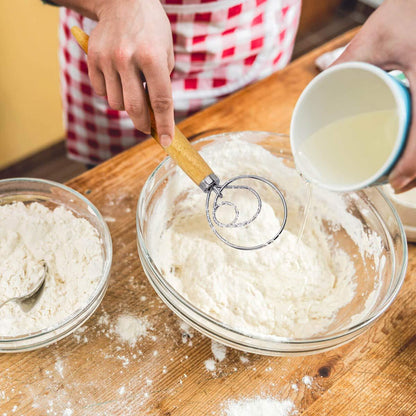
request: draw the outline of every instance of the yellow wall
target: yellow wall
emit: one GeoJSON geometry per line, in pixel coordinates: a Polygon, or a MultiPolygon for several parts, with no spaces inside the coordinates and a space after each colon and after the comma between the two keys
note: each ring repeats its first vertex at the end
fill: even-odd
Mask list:
{"type": "Polygon", "coordinates": [[[42,4],[40,0],[0,0],[0,168],[8,165],[57,141],[63,137],[62,113],[59,92],[59,80],[57,55],[58,41],[58,9],[53,7],[42,4]]]}

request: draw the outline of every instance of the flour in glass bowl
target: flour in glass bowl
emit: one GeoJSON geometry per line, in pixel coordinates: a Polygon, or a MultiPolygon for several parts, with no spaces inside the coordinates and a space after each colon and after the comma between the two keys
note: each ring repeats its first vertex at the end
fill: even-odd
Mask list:
{"type": "MultiPolygon", "coordinates": [[[[282,159],[275,156],[260,146],[240,140],[236,134],[233,138],[205,146],[201,152],[213,169],[222,180],[244,173],[260,175],[279,185],[285,185],[287,203],[291,208],[287,227],[276,242],[260,250],[250,251],[239,251],[224,245],[211,231],[205,217],[205,195],[178,168],[169,180],[152,214],[148,247],[154,262],[170,284],[187,300],[201,310],[229,327],[248,334],[294,338],[310,337],[323,331],[332,323],[339,310],[350,303],[355,294],[357,278],[354,263],[347,252],[336,246],[323,223],[340,224],[357,246],[357,252],[377,259],[382,249],[379,237],[364,230],[361,222],[348,212],[342,196],[324,191],[314,192],[314,202],[303,239],[298,242],[298,231],[304,216],[293,215],[294,207],[301,207],[305,202],[305,187],[302,180],[293,168],[287,167],[282,159]]],[[[279,218],[264,203],[266,215],[258,226],[259,233],[279,225],[279,218]]]]}
{"type": "Polygon", "coordinates": [[[25,204],[19,202],[0,206],[0,304],[9,298],[23,294],[37,282],[43,271],[42,261],[46,262],[48,271],[42,296],[30,312],[24,313],[16,303],[11,302],[0,308],[0,336],[16,336],[34,332],[51,327],[67,318],[78,309],[86,304],[100,281],[104,261],[101,241],[97,230],[85,219],[75,217],[72,212],[60,206],[52,210],[38,203],[25,204]]]}

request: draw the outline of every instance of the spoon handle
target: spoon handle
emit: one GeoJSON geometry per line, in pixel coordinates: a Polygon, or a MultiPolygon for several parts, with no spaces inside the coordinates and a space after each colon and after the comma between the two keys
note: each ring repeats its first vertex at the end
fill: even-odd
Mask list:
{"type": "Polygon", "coordinates": [[[8,299],[2,303],[0,305],[0,309],[8,303],[12,301],[15,301],[19,299],[17,298],[12,298],[8,299]]]}

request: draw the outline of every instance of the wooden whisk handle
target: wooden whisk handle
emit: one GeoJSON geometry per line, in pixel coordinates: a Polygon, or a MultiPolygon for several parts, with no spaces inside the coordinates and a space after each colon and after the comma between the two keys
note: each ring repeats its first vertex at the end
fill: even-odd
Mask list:
{"type": "MultiPolygon", "coordinates": [[[[207,183],[203,180],[211,176],[215,177],[212,170],[201,156],[190,143],[180,130],[175,125],[174,136],[172,142],[169,146],[163,148],[166,152],[181,168],[193,181],[205,191],[203,184],[207,183]]],[[[76,26],[71,28],[72,34],[80,46],[87,55],[88,52],[88,43],[89,37],[83,30],[76,26]]],[[[146,92],[148,105],[150,114],[151,124],[151,136],[160,144],[159,135],[158,137],[156,126],[154,113],[151,107],[149,97],[147,91],[146,92]]]]}

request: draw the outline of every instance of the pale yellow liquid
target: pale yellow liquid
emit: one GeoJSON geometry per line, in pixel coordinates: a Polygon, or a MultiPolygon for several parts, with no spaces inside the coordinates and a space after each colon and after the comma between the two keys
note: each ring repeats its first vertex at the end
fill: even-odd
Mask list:
{"type": "Polygon", "coordinates": [[[360,183],[370,178],[384,165],[392,151],[398,130],[399,122],[396,109],[364,113],[338,120],[322,128],[312,135],[302,143],[299,149],[299,155],[308,177],[319,183],[335,186],[339,185],[343,186],[360,183]]]}

